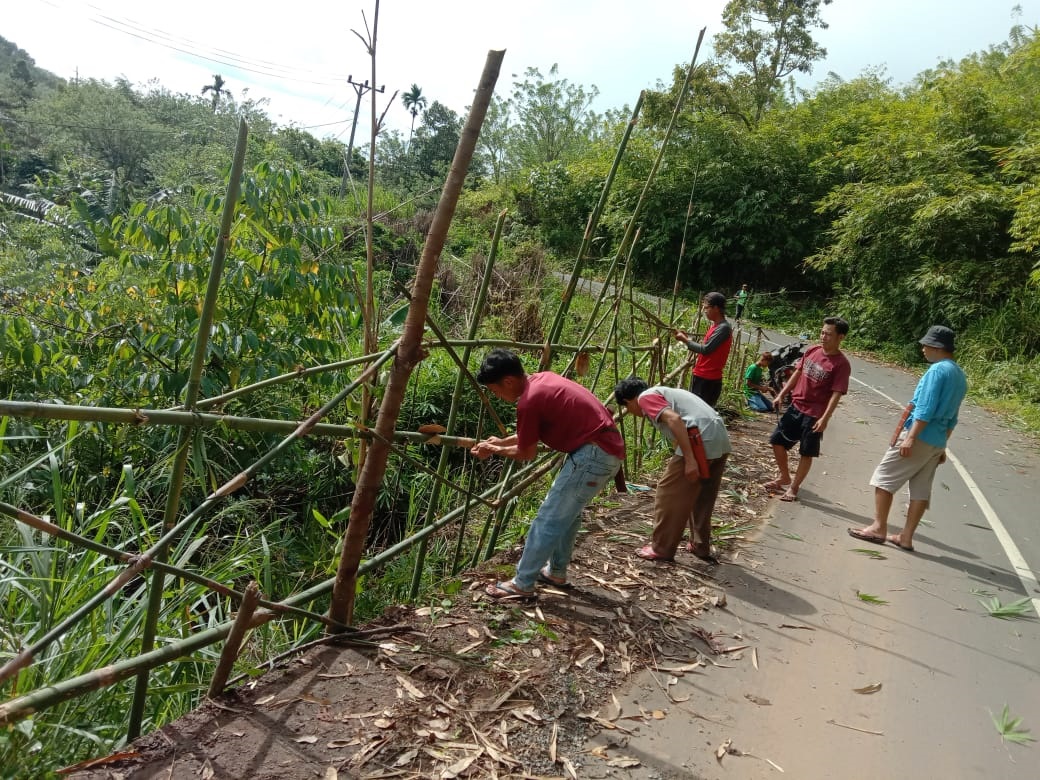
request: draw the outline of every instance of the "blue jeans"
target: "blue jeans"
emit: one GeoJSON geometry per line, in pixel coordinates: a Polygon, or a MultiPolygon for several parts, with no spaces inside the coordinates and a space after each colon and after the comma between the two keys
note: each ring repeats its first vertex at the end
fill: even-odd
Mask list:
{"type": "Polygon", "coordinates": [[[753,410],[761,412],[770,412],[774,410],[773,402],[760,392],[756,392],[747,398],[747,406],[753,410]]]}
{"type": "Polygon", "coordinates": [[[518,590],[533,591],[541,569],[548,560],[550,574],[556,577],[565,578],[581,522],[581,513],[587,503],[599,493],[616,473],[622,460],[607,453],[594,444],[586,444],[567,456],[564,463],[529,528],[521,558],[517,566],[514,582],[518,590]]]}

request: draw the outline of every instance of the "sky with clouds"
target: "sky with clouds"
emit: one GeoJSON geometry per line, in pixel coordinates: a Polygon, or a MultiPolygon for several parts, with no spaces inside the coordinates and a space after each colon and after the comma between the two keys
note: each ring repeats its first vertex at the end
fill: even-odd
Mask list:
{"type": "MultiPolygon", "coordinates": [[[[709,55],[710,38],[720,30],[724,0],[526,0],[515,2],[481,2],[477,0],[382,0],[377,21],[373,2],[313,0],[299,6],[262,0],[249,4],[197,0],[158,4],[135,0],[8,0],[0,17],[0,35],[28,52],[40,66],[65,78],[127,79],[137,85],[155,79],[172,91],[196,94],[220,72],[236,99],[268,100],[267,113],[279,124],[310,128],[315,135],[348,138],[358,95],[347,79],[378,84],[377,111],[382,112],[395,89],[400,93],[387,113],[387,125],[406,133],[410,119],[399,98],[415,82],[429,101],[437,100],[463,115],[491,49],[507,50],[496,90],[505,97],[529,66],[546,73],[556,63],[560,78],[601,91],[592,108],[599,111],[634,104],[640,90],[670,80],[674,66],[689,64],[700,28],[706,28],[702,58],[709,55]],[[374,83],[366,43],[376,29],[377,69],[374,83]]],[[[906,83],[925,68],[1003,43],[1012,25],[1040,26],[1039,0],[836,0],[821,11],[830,27],[815,34],[829,54],[801,84],[808,87],[831,72],[849,80],[871,67],[884,67],[894,84],[906,83]]],[[[359,135],[367,138],[369,94],[361,104],[359,135]]]]}

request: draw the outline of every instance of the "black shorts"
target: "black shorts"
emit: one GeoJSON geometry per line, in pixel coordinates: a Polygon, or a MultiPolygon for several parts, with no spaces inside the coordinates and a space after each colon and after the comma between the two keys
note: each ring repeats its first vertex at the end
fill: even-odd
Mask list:
{"type": "Polygon", "coordinates": [[[723,379],[708,379],[694,375],[691,385],[691,392],[699,397],[713,408],[715,408],[723,388],[723,379]]]}
{"type": "Polygon", "coordinates": [[[819,457],[823,434],[812,430],[818,418],[804,414],[791,405],[780,419],[776,428],[770,438],[770,444],[782,446],[789,451],[795,443],[799,443],[799,455],[807,457],[819,457]]]}

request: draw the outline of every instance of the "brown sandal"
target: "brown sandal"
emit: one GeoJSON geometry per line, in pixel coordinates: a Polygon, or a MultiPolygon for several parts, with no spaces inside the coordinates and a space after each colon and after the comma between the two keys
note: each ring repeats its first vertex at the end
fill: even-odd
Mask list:
{"type": "Polygon", "coordinates": [[[490,584],[486,586],[485,593],[490,597],[496,600],[507,600],[534,601],[537,597],[536,591],[523,591],[517,588],[513,580],[501,581],[495,584],[490,584]]]}

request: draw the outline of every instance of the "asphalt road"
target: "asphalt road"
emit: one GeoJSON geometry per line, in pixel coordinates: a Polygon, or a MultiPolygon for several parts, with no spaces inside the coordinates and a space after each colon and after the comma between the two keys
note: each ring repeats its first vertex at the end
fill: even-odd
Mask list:
{"type": "MultiPolygon", "coordinates": [[[[1040,745],[1003,742],[992,721],[1005,708],[1040,740],[1040,528],[1039,456],[1036,443],[1005,428],[996,417],[967,402],[949,449],[952,458],[937,473],[930,510],[915,537],[915,553],[853,541],[845,531],[870,522],[874,491],[867,483],[919,375],[852,357],[854,383],[827,430],[822,453],[793,505],[772,501],[772,514],[755,543],[734,563],[721,566],[717,577],[727,583],[728,609],[707,612],[705,626],[749,647],[701,674],[685,675],[665,695],[661,675],[642,674],[618,697],[624,708],[661,709],[668,716],[629,738],[626,751],[644,762],[626,777],[764,778],[785,776],[800,778],[1040,778],[1040,745]],[[1026,617],[1006,620],[991,617],[980,602],[994,597],[1004,604],[1027,597],[1033,599],[1026,617]],[[726,741],[745,754],[716,757],[716,749],[726,741]],[[859,594],[874,596],[885,604],[866,603],[859,594]],[[866,548],[885,557],[873,558],[856,551],[866,548]]],[[[898,530],[906,507],[905,491],[894,501],[889,530],[898,530]]]]}

